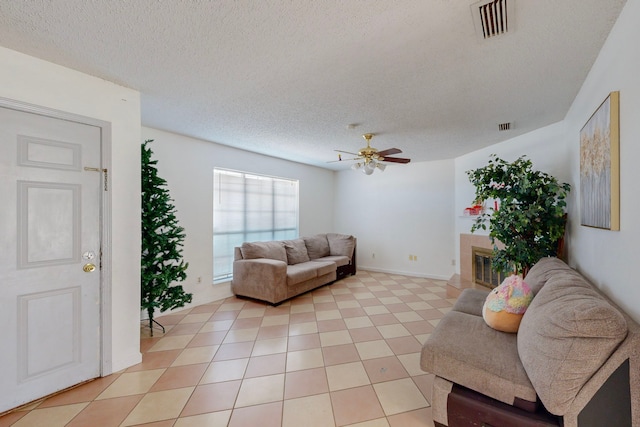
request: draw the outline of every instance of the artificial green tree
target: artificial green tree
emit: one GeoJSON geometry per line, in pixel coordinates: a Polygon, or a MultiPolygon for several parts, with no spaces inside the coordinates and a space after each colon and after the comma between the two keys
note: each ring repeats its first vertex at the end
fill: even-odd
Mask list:
{"type": "Polygon", "coordinates": [[[157,160],[152,160],[153,153],[147,145],[154,140],[147,140],[141,145],[142,213],[141,296],[141,308],[148,313],[151,336],[153,336],[153,323],[160,325],[164,332],[164,327],[154,320],[154,312],[157,307],[161,312],[183,306],[192,301],[192,294],[186,293],[181,285],[176,285],[173,283],[183,281],[187,278],[186,271],[188,265],[182,258],[182,248],[185,236],[184,229],[178,225],[178,221],[175,214],[176,210],[166,185],[166,181],[158,175],[157,160]]]}
{"type": "Polygon", "coordinates": [[[487,166],[466,172],[476,191],[476,202],[484,203],[491,198],[499,202],[498,210],[491,207],[480,214],[471,228],[471,232],[489,227],[489,236],[494,246],[492,264],[495,270],[506,273],[513,272],[526,276],[530,267],[543,257],[558,255],[565,231],[566,215],[565,211],[567,195],[571,189],[568,183],[559,183],[556,178],[546,173],[534,170],[531,161],[523,156],[510,163],[492,154],[487,166]],[[498,248],[497,241],[505,244],[503,249],[498,248]]]}

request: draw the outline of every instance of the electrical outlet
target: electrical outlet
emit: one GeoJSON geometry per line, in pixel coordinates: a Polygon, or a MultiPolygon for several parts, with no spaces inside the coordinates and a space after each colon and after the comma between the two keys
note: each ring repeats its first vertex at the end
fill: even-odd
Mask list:
{"type": "Polygon", "coordinates": [[[456,263],[455,259],[452,259],[451,261],[451,265],[454,266],[456,265],[456,263]]]}
{"type": "Polygon", "coordinates": [[[417,255],[414,255],[414,261],[417,261],[418,260],[417,255]]]}
{"type": "Polygon", "coordinates": [[[202,281],[202,277],[198,276],[200,277],[197,277],[196,282],[197,283],[201,283],[202,281]]]}
{"type": "Polygon", "coordinates": [[[376,259],[375,258],[375,253],[372,253],[372,258],[376,259]]]}
{"type": "Polygon", "coordinates": [[[409,256],[409,260],[412,261],[413,261],[413,255],[410,254],[409,256]]]}

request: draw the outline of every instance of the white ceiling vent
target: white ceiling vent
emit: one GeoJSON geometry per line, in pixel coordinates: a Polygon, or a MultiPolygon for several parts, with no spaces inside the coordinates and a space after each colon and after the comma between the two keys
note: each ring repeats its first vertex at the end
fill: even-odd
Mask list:
{"type": "Polygon", "coordinates": [[[511,123],[509,122],[504,122],[506,123],[502,123],[498,124],[498,127],[499,131],[507,131],[511,129],[511,123]]]}
{"type": "Polygon", "coordinates": [[[471,5],[471,10],[477,35],[481,39],[487,39],[505,34],[513,30],[513,21],[514,15],[513,11],[515,0],[484,0],[471,5]]]}

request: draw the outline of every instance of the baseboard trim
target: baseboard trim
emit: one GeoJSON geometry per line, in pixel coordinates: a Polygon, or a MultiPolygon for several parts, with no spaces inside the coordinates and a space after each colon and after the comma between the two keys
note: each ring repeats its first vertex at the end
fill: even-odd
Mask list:
{"type": "Polygon", "coordinates": [[[397,270],[387,269],[365,266],[358,266],[357,269],[358,270],[377,272],[402,275],[412,277],[416,277],[429,279],[434,280],[440,280],[445,281],[449,279],[449,276],[444,276],[411,272],[397,270]]]}

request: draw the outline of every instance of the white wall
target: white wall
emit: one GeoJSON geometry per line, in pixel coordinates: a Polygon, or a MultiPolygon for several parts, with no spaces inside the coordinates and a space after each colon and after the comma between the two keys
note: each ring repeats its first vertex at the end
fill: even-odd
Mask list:
{"type": "Polygon", "coordinates": [[[635,43],[640,39],[640,0],[628,0],[622,12],[566,117],[567,140],[571,149],[570,164],[573,181],[579,182],[579,132],[586,122],[611,91],[620,91],[620,198],[621,202],[620,231],[609,231],[579,226],[579,190],[574,193],[569,215],[577,220],[571,223],[569,246],[570,262],[608,294],[636,320],[640,322],[640,287],[637,280],[638,245],[640,241],[640,224],[638,220],[640,209],[640,192],[637,187],[640,180],[640,168],[637,163],[640,156],[640,51],[635,43]]]}
{"type": "Polygon", "coordinates": [[[357,264],[359,268],[440,279],[449,279],[455,270],[452,261],[455,256],[452,238],[454,227],[453,197],[454,191],[454,164],[452,160],[412,163],[405,165],[391,165],[383,172],[377,170],[370,176],[351,170],[337,172],[334,189],[335,195],[335,227],[338,232],[352,234],[357,237],[357,264]],[[417,255],[417,261],[409,261],[409,255],[417,255]]]}
{"type": "Polygon", "coordinates": [[[143,140],[154,139],[150,146],[154,153],[160,176],[165,179],[171,196],[175,202],[179,224],[185,228],[184,258],[189,264],[186,281],[182,283],[186,291],[193,293],[193,301],[189,306],[201,304],[231,296],[230,283],[212,284],[213,270],[213,225],[212,220],[213,198],[213,168],[218,167],[299,180],[300,207],[299,218],[301,236],[333,231],[333,172],[328,170],[236,149],[226,146],[150,128],[142,128],[143,140]],[[197,277],[202,277],[202,283],[197,283],[197,277]]]}
{"type": "MultiPolygon", "coordinates": [[[[640,206],[638,187],[640,180],[640,169],[637,164],[640,157],[640,78],[640,50],[633,44],[635,40],[640,40],[640,0],[629,0],[611,32],[596,61],[564,120],[559,123],[467,155],[456,159],[456,214],[460,213],[466,204],[473,200],[473,189],[464,172],[469,169],[485,165],[490,153],[495,153],[508,160],[512,160],[526,153],[536,168],[552,174],[560,180],[572,184],[572,189],[568,201],[569,220],[566,241],[570,265],[580,271],[615,301],[636,320],[640,322],[640,290],[636,278],[637,246],[640,241],[640,225],[637,219],[640,206]],[[609,231],[580,226],[579,205],[579,132],[586,122],[611,91],[620,90],[620,131],[621,161],[620,171],[621,231],[609,231]]],[[[471,225],[469,220],[458,219],[454,238],[457,243],[459,232],[468,232],[471,225]]]]}
{"type": "Polygon", "coordinates": [[[140,154],[139,143],[141,131],[140,122],[140,97],[138,92],[50,63],[0,47],[0,97],[20,101],[110,122],[112,126],[112,146],[110,175],[112,200],[112,306],[107,308],[112,311],[112,352],[111,359],[113,372],[140,362],[141,358],[139,350],[139,309],[140,294],[139,290],[140,258],[140,154]]]}

